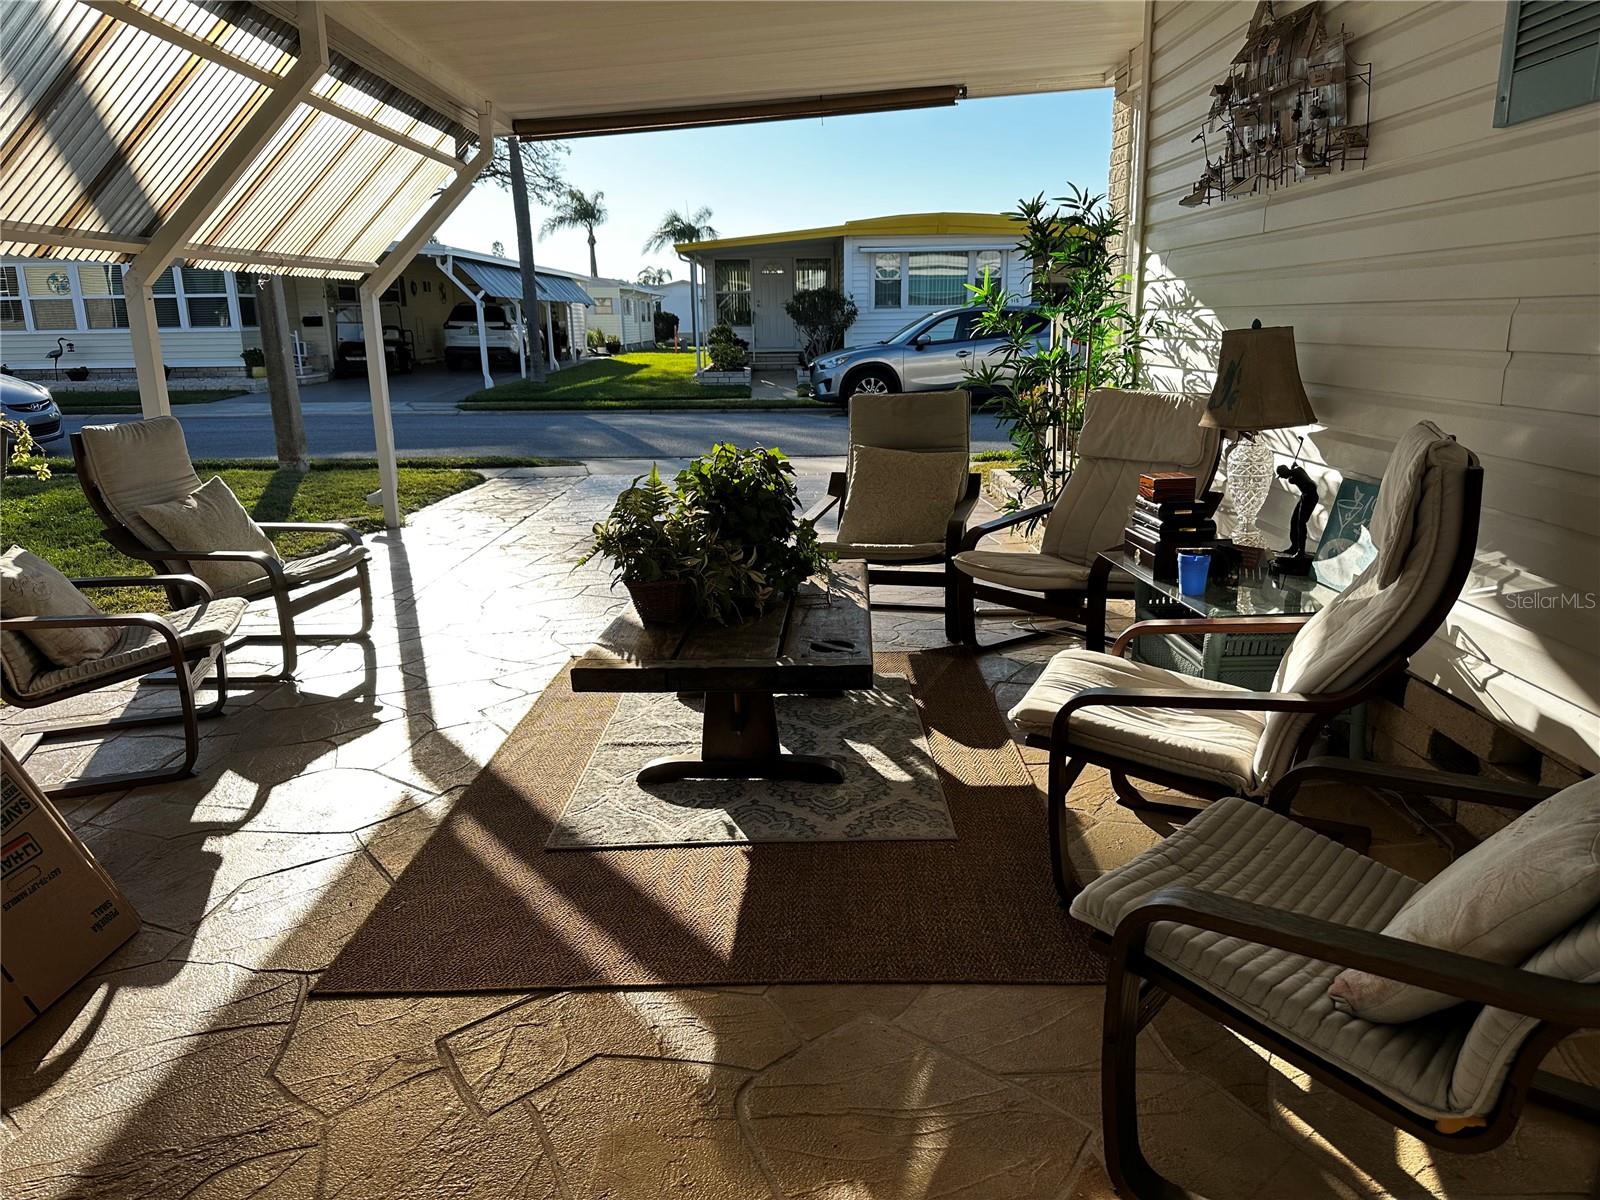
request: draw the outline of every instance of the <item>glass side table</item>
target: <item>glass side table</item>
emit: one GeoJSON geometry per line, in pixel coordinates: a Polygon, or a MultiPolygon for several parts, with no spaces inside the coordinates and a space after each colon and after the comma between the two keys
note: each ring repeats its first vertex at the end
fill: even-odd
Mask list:
{"type": "Polygon", "coordinates": [[[1317,582],[1313,577],[1272,577],[1265,568],[1241,577],[1239,585],[1228,587],[1211,581],[1203,595],[1187,596],[1180,591],[1176,580],[1158,580],[1152,570],[1120,549],[1100,553],[1091,568],[1085,604],[1085,645],[1088,650],[1104,651],[1107,584],[1114,569],[1136,580],[1168,605],[1181,607],[1199,618],[1225,620],[1312,615],[1339,594],[1336,590],[1317,582]]]}

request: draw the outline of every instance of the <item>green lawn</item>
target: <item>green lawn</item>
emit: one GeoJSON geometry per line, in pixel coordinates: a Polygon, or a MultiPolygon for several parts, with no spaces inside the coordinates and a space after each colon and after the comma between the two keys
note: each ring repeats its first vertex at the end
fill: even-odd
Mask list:
{"type": "Polygon", "coordinates": [[[472,393],[460,405],[461,409],[531,411],[566,409],[784,408],[813,406],[811,402],[754,400],[747,385],[705,385],[694,382],[694,354],[683,352],[638,352],[588,360],[552,375],[541,385],[520,379],[472,393]]]}
{"type": "MultiPolygon", "coordinates": [[[[18,544],[50,562],[70,577],[152,574],[152,566],[122,556],[107,545],[72,473],[62,472],[45,481],[17,475],[7,476],[0,502],[0,545],[18,544]]],[[[265,462],[242,466],[235,460],[201,461],[194,464],[202,480],[219,474],[258,521],[341,521],[368,532],[382,527],[382,512],[365,504],[365,496],[379,487],[376,465],[351,465],[332,461],[318,462],[304,475],[265,462]]],[[[462,468],[403,465],[400,470],[400,498],[403,511],[410,513],[483,481],[482,474],[462,468]]],[[[154,587],[97,592],[93,600],[107,611],[165,611],[165,595],[154,587]]],[[[325,544],[323,537],[280,538],[278,547],[287,554],[302,553],[325,544]]]]}
{"type": "MultiPolygon", "coordinates": [[[[85,391],[66,391],[53,395],[62,412],[68,414],[136,413],[141,411],[140,393],[137,388],[85,391]]],[[[168,390],[171,405],[205,404],[243,394],[243,389],[225,389],[168,390]]]]}

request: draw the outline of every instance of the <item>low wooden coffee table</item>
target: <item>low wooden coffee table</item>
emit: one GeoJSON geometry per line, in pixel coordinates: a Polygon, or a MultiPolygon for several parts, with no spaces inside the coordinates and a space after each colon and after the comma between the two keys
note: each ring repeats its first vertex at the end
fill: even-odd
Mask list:
{"type": "Polygon", "coordinates": [[[744,625],[729,627],[698,620],[672,627],[643,627],[631,606],[571,668],[573,691],[705,693],[701,754],[697,757],[671,756],[651,760],[635,776],[641,785],[696,778],[765,778],[824,783],[842,782],[842,771],[832,758],[784,753],[780,748],[774,696],[780,693],[826,693],[871,687],[874,682],[866,564],[841,563],[803,585],[787,603],[744,625]]]}

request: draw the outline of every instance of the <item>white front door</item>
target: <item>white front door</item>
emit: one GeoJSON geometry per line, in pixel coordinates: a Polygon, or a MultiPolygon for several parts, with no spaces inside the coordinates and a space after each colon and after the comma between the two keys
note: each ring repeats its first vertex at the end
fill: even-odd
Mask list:
{"type": "Polygon", "coordinates": [[[793,263],[787,259],[759,259],[754,262],[753,301],[753,348],[757,350],[798,349],[798,341],[794,325],[783,306],[793,297],[793,263]]]}

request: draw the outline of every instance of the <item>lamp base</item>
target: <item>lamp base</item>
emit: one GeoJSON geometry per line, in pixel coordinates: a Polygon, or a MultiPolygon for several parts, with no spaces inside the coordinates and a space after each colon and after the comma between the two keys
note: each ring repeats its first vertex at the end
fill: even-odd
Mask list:
{"type": "Polygon", "coordinates": [[[1231,538],[1236,546],[1266,548],[1267,540],[1255,522],[1265,502],[1274,474],[1275,455],[1271,447],[1253,432],[1243,431],[1237,434],[1227,457],[1227,475],[1226,492],[1235,520],[1231,538]]]}

